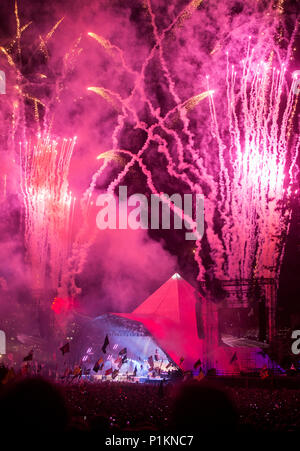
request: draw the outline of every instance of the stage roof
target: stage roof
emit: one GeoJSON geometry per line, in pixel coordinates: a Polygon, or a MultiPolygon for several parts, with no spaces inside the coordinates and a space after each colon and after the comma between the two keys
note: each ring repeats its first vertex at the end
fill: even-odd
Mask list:
{"type": "Polygon", "coordinates": [[[182,365],[182,369],[190,369],[197,360],[203,356],[204,335],[201,336],[202,327],[201,322],[204,318],[206,308],[203,308],[208,301],[177,273],[176,273],[156,291],[151,295],[131,313],[115,313],[113,314],[137,322],[142,323],[154,338],[157,343],[171,358],[178,366],[180,363],[180,359],[184,358],[182,365]]]}
{"type": "Polygon", "coordinates": [[[170,359],[184,370],[193,370],[194,363],[200,359],[205,368],[216,368],[226,373],[260,367],[267,362],[267,357],[261,357],[260,348],[243,344],[243,346],[229,345],[219,341],[217,305],[203,296],[191,285],[176,273],[142,303],[131,313],[111,313],[103,315],[95,319],[108,324],[104,328],[109,335],[126,337],[133,336],[147,337],[151,336],[156,344],[170,359]]]}

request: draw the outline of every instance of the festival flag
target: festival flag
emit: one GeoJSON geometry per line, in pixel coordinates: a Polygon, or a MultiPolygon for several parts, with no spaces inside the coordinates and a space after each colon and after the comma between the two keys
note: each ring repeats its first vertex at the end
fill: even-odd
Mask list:
{"type": "Polygon", "coordinates": [[[73,370],[73,374],[72,381],[73,383],[74,379],[78,378],[78,380],[81,380],[82,373],[82,369],[80,365],[75,365],[74,369],[73,370]]]}
{"type": "Polygon", "coordinates": [[[23,377],[28,375],[29,371],[29,368],[27,364],[21,367],[21,376],[23,376],[23,377]]]}
{"type": "Polygon", "coordinates": [[[115,379],[117,376],[119,372],[118,368],[117,370],[116,368],[114,371],[113,369],[112,375],[112,379],[115,379]]]}
{"type": "Polygon", "coordinates": [[[127,353],[127,348],[126,347],[124,348],[121,350],[120,349],[119,356],[121,356],[128,354],[127,353]]]}
{"type": "Polygon", "coordinates": [[[95,372],[98,372],[100,368],[101,363],[103,362],[103,358],[101,357],[95,364],[93,368],[94,373],[95,372]]]}
{"type": "Polygon", "coordinates": [[[33,350],[31,350],[28,355],[23,358],[24,363],[25,362],[28,361],[32,361],[33,357],[33,350]]]}
{"type": "Polygon", "coordinates": [[[62,353],[63,356],[64,354],[70,352],[70,346],[68,342],[60,348],[60,350],[62,353]]]}
{"type": "Polygon", "coordinates": [[[190,370],[186,370],[188,371],[183,371],[183,381],[186,381],[191,379],[192,377],[192,371],[190,370]]]}
{"type": "Polygon", "coordinates": [[[122,365],[122,356],[119,356],[118,358],[114,360],[114,363],[118,365],[121,363],[122,365]]]}
{"type": "Polygon", "coordinates": [[[154,369],[153,368],[154,362],[153,363],[153,358],[151,355],[148,359],[148,363],[150,367],[149,371],[150,370],[154,369]]]}
{"type": "Polygon", "coordinates": [[[267,365],[263,365],[265,366],[261,369],[260,374],[261,379],[263,379],[263,380],[267,378],[269,375],[267,365]]]}
{"type": "Polygon", "coordinates": [[[200,368],[199,374],[193,378],[199,381],[201,381],[205,376],[204,371],[203,373],[202,368],[200,368]]]}
{"type": "Polygon", "coordinates": [[[201,360],[199,359],[195,362],[194,367],[195,371],[198,367],[201,367],[201,360]]]}
{"type": "Polygon", "coordinates": [[[80,366],[78,365],[77,365],[74,367],[73,374],[75,377],[81,376],[82,372],[82,370],[80,366]]]}
{"type": "Polygon", "coordinates": [[[6,373],[3,379],[2,380],[2,384],[4,385],[8,383],[14,379],[15,377],[15,373],[13,368],[10,368],[6,373]]]}
{"type": "Polygon", "coordinates": [[[237,356],[237,352],[234,352],[234,353],[230,360],[230,364],[233,364],[234,362],[234,361],[238,360],[237,356]]]}
{"type": "Polygon", "coordinates": [[[109,344],[108,334],[107,336],[106,334],[105,338],[102,348],[102,352],[105,353],[106,353],[106,349],[109,344]]]}
{"type": "MultiPolygon", "coordinates": [[[[120,356],[120,360],[118,364],[118,368],[119,370],[122,366],[123,364],[123,360],[120,356]]],[[[125,356],[124,360],[124,364],[127,360],[127,356],[125,356]]]]}
{"type": "Polygon", "coordinates": [[[112,374],[113,371],[111,367],[110,369],[106,370],[105,373],[106,376],[112,374]]]}

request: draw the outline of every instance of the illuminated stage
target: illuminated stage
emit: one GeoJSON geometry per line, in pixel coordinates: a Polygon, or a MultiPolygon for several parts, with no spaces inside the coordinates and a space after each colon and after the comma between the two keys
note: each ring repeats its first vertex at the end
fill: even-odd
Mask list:
{"type": "Polygon", "coordinates": [[[117,368],[119,351],[126,347],[127,355],[126,361],[121,367],[118,375],[122,380],[128,376],[134,373],[137,378],[160,378],[163,373],[167,376],[168,372],[178,370],[183,373],[191,371],[197,375],[199,371],[198,367],[194,368],[195,363],[200,360],[202,369],[206,371],[213,369],[220,375],[235,374],[242,372],[254,372],[266,365],[270,368],[278,367],[266,354],[268,346],[266,343],[228,335],[219,336],[218,305],[206,299],[179,275],[175,274],[131,313],[110,313],[102,315],[89,322],[86,328],[86,336],[81,338],[84,342],[82,350],[85,354],[82,358],[84,366],[92,370],[95,360],[99,358],[101,345],[107,334],[109,341],[101,375],[97,375],[101,380],[107,370],[117,368]],[[153,360],[153,371],[149,371],[149,358],[153,360]]]}

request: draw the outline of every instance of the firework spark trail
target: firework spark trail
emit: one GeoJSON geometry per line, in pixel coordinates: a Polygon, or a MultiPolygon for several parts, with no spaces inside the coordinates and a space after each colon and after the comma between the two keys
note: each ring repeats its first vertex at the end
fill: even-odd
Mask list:
{"type": "Polygon", "coordinates": [[[138,76],[138,73],[131,69],[127,64],[124,55],[124,53],[118,46],[111,44],[111,42],[101,36],[91,32],[89,32],[88,35],[93,38],[112,56],[113,56],[113,52],[110,51],[115,50],[119,56],[121,60],[122,66],[127,72],[135,76],[138,76]]]}
{"type": "Polygon", "coordinates": [[[88,252],[90,248],[97,238],[97,231],[95,230],[91,234],[90,229],[90,225],[88,221],[89,217],[89,209],[92,195],[97,183],[98,178],[102,175],[112,159],[108,157],[104,157],[100,168],[93,174],[91,183],[82,196],[80,202],[80,206],[83,219],[83,223],[75,237],[74,241],[72,244],[70,255],[69,255],[65,270],[62,274],[61,283],[61,287],[58,293],[64,295],[69,292],[74,296],[80,295],[81,290],[77,286],[75,280],[76,275],[81,273],[87,260],[88,252]],[[87,236],[91,237],[87,240],[87,236]]]}
{"type": "MultiPolygon", "coordinates": [[[[151,6],[151,1],[147,0],[147,8],[150,15],[155,40],[155,44],[154,48],[158,47],[159,53],[159,60],[165,77],[168,83],[169,90],[178,106],[181,102],[181,98],[176,94],[175,86],[163,54],[163,42],[170,30],[175,30],[178,25],[182,26],[183,22],[187,19],[189,19],[194,12],[202,2],[202,0],[192,0],[188,5],[173,21],[162,33],[160,37],[158,31],[156,24],[156,19],[151,6]]],[[[187,112],[192,105],[194,106],[196,102],[196,95],[193,102],[191,98],[190,105],[187,100],[185,107],[178,110],[179,114],[184,126],[183,130],[188,138],[188,143],[185,150],[188,151],[190,156],[195,161],[197,153],[194,144],[192,134],[189,129],[189,121],[187,116],[187,112]]],[[[169,130],[169,131],[175,138],[178,149],[178,156],[180,163],[179,167],[183,168],[185,167],[195,172],[195,167],[186,163],[184,153],[183,147],[178,134],[169,130]]],[[[202,174],[205,169],[201,166],[202,174]]],[[[144,64],[148,64],[147,60],[144,64]]],[[[198,177],[201,175],[198,172],[198,177]]],[[[161,126],[161,121],[159,121],[161,126]]]]}
{"type": "MultiPolygon", "coordinates": [[[[199,150],[195,148],[193,135],[189,128],[188,112],[197,102],[197,95],[183,103],[178,96],[164,56],[163,42],[167,35],[175,29],[196,10],[201,2],[191,2],[191,11],[187,14],[183,11],[159,34],[150,1],[147,0],[146,5],[151,21],[155,43],[144,62],[139,73],[130,69],[121,50],[102,37],[93,33],[89,33],[104,49],[110,52],[114,50],[120,56],[122,68],[135,76],[134,86],[128,98],[122,99],[115,93],[109,92],[104,88],[92,88],[113,105],[113,97],[118,98],[123,108],[118,111],[117,124],[112,135],[113,151],[119,152],[118,138],[127,117],[131,114],[135,121],[135,128],[140,128],[147,132],[147,138],[142,148],[132,155],[130,160],[109,185],[107,191],[113,193],[135,163],[138,163],[146,177],[151,193],[156,191],[143,160],[144,154],[149,150],[151,142],[158,143],[158,152],[163,153],[167,161],[166,169],[169,175],[187,184],[193,193],[202,193],[201,185],[205,182],[209,185],[210,190],[205,203],[205,211],[206,231],[214,263],[214,272],[216,277],[251,277],[255,263],[257,273],[259,267],[258,258],[263,247],[262,237],[266,237],[266,228],[270,227],[270,221],[264,221],[261,216],[267,211],[270,219],[275,212],[275,207],[268,205],[269,188],[256,189],[257,173],[261,173],[260,186],[268,185],[271,174],[267,169],[276,163],[275,155],[267,157],[265,149],[272,149],[277,141],[276,135],[278,114],[281,96],[275,95],[281,89],[284,78],[276,74],[272,77],[258,68],[253,74],[253,51],[250,52],[250,41],[243,67],[243,74],[239,93],[235,95],[237,74],[233,67],[229,73],[227,60],[227,90],[230,143],[229,152],[231,169],[233,169],[233,182],[230,178],[225,153],[228,147],[223,143],[218,124],[217,115],[212,95],[208,96],[213,125],[213,135],[217,140],[219,151],[220,177],[218,185],[210,175],[201,158],[199,150]],[[187,138],[187,144],[184,145],[179,132],[173,129],[168,122],[173,111],[162,117],[159,108],[155,108],[151,101],[146,95],[144,87],[146,82],[145,71],[157,51],[162,71],[170,92],[176,104],[176,109],[183,124],[183,131],[187,138]],[[133,102],[136,94],[148,107],[156,123],[148,128],[140,121],[133,102]],[[216,196],[219,191],[221,200],[218,204],[218,209],[225,224],[222,231],[222,241],[214,231],[215,227],[214,221],[216,196]],[[156,131],[160,129],[174,139],[177,147],[177,155],[171,155],[167,141],[156,131]],[[245,128],[240,125],[240,112],[235,108],[238,102],[242,102],[242,112],[245,128]],[[238,230],[237,222],[242,217],[246,226],[238,230]],[[262,144],[263,158],[261,162],[258,147],[262,144]],[[271,80],[271,97],[268,93],[269,80],[271,80]],[[240,261],[234,262],[237,255],[241,255],[240,261]],[[242,142],[245,134],[247,145],[242,142]],[[252,162],[251,157],[257,160],[256,164],[252,162]],[[258,205],[256,210],[250,204],[258,205]],[[261,228],[261,236],[256,232],[261,228]],[[268,114],[268,101],[270,105],[268,114]],[[224,261],[225,252],[227,256],[224,261]]],[[[92,183],[82,198],[89,202],[95,186],[97,178],[113,159],[105,159],[105,167],[101,166],[99,172],[94,175],[92,183]]],[[[201,242],[197,241],[195,257],[199,267],[199,279],[203,278],[204,271],[200,256],[201,242]]],[[[290,117],[289,111],[286,110],[285,123],[290,117]]],[[[277,175],[282,178],[283,172],[279,170],[277,175]]]]}
{"type": "MultiPolygon", "coordinates": [[[[278,277],[278,258],[280,258],[280,237],[287,229],[291,211],[288,207],[285,212],[279,206],[284,198],[284,186],[287,185],[290,193],[293,183],[293,167],[298,154],[298,144],[292,151],[292,162],[289,169],[290,178],[285,177],[288,150],[287,135],[288,121],[294,104],[294,85],[290,88],[287,98],[283,98],[286,68],[282,66],[280,71],[274,71],[270,65],[264,62],[258,63],[251,80],[250,70],[254,68],[252,62],[253,52],[248,52],[243,65],[243,73],[239,92],[235,95],[235,75],[229,73],[229,67],[227,63],[227,94],[230,137],[230,164],[234,171],[234,177],[227,181],[229,189],[223,190],[223,196],[219,208],[227,220],[223,228],[224,241],[228,258],[228,273],[231,278],[251,278],[255,273],[268,277],[278,277]],[[241,102],[242,112],[238,118],[237,110],[241,102]],[[280,114],[280,107],[284,103],[284,111],[280,114]]],[[[213,98],[211,98],[211,115],[214,134],[217,140],[222,161],[224,145],[220,136],[217,117],[215,111],[213,98]]],[[[222,165],[220,181],[222,185],[223,172],[228,173],[227,167],[222,165]]]]}
{"type": "MultiPolygon", "coordinates": [[[[97,236],[97,232],[95,231],[87,242],[85,239],[88,229],[87,221],[86,220],[78,235],[75,242],[74,242],[72,255],[69,261],[69,265],[68,276],[64,278],[64,283],[68,286],[74,296],[80,292],[80,291],[76,285],[75,280],[75,276],[81,272],[87,259],[88,252],[90,247],[94,242],[97,236]]],[[[192,231],[198,236],[197,225],[189,215],[183,210],[174,205],[169,199],[162,196],[155,186],[152,179],[152,174],[139,156],[127,150],[118,149],[111,152],[122,153],[131,157],[130,166],[137,162],[146,178],[148,186],[152,194],[159,196],[162,201],[167,204],[170,209],[175,214],[182,218],[192,231]]],[[[103,171],[108,163],[112,158],[110,157],[105,159],[103,166],[100,169],[93,177],[93,184],[95,184],[98,177],[103,171]]],[[[85,199],[92,194],[93,189],[92,184],[89,189],[85,194],[85,199]]],[[[196,246],[199,246],[201,238],[196,240],[196,246]]],[[[107,192],[113,194],[114,188],[110,191],[108,188],[107,192]]]]}
{"type": "MultiPolygon", "coordinates": [[[[152,178],[152,174],[150,170],[146,166],[141,158],[129,151],[120,149],[118,152],[123,153],[130,156],[134,160],[137,162],[141,169],[147,180],[147,185],[151,191],[151,193],[160,196],[160,193],[155,186],[152,178]]],[[[170,209],[176,214],[182,218],[188,225],[191,230],[197,235],[198,235],[197,229],[197,225],[189,215],[185,213],[185,211],[179,208],[175,205],[167,198],[161,196],[162,201],[167,204],[170,209]]],[[[202,239],[199,236],[198,240],[202,239]]]]}
{"type": "MultiPolygon", "coordinates": [[[[48,121],[49,107],[39,99],[29,93],[26,88],[28,80],[23,76],[22,65],[22,57],[21,38],[23,33],[32,23],[31,21],[21,27],[17,0],[15,0],[14,12],[16,25],[16,36],[6,47],[0,46],[0,49],[5,56],[8,63],[15,71],[16,83],[14,87],[16,95],[12,103],[12,110],[11,133],[8,133],[9,148],[17,151],[16,138],[18,128],[19,132],[18,140],[26,141],[27,127],[26,123],[25,104],[24,99],[30,99],[33,104],[34,116],[36,123],[36,129],[39,133],[42,129],[49,134],[51,130],[51,121],[48,121]],[[39,105],[43,108],[45,113],[42,128],[40,122],[39,105]],[[13,51],[16,45],[16,52],[13,51]]],[[[47,46],[48,42],[64,19],[62,17],[50,30],[45,37],[39,35],[39,42],[26,64],[29,65],[33,58],[40,51],[42,51],[47,60],[49,56],[47,46]]],[[[59,92],[55,92],[54,96],[57,102],[59,102],[59,92]]],[[[44,74],[39,74],[41,78],[47,78],[44,74]]],[[[57,83],[56,87],[60,85],[57,83]]]]}
{"type": "MultiPolygon", "coordinates": [[[[67,269],[66,265],[71,238],[76,198],[68,191],[68,183],[67,178],[75,140],[52,140],[49,133],[54,119],[48,120],[53,102],[44,103],[39,99],[31,95],[29,90],[30,84],[22,74],[22,51],[20,42],[22,33],[30,26],[32,21],[21,27],[17,2],[15,2],[16,36],[6,48],[0,47],[10,66],[14,69],[16,81],[15,90],[16,95],[12,103],[12,126],[9,135],[9,148],[16,149],[15,142],[18,130],[22,141],[20,148],[21,189],[24,199],[25,211],[24,215],[25,241],[28,260],[32,268],[33,281],[32,286],[34,290],[44,290],[47,284],[46,279],[49,273],[50,284],[53,290],[60,289],[63,295],[67,294],[60,286],[63,276],[67,269]],[[34,115],[37,131],[43,130],[43,137],[26,141],[27,132],[32,133],[27,124],[24,99],[28,99],[33,103],[34,115]],[[41,126],[38,105],[43,108],[45,115],[41,126]]],[[[41,51],[48,60],[48,42],[62,22],[63,18],[55,24],[45,36],[39,36],[39,40],[30,58],[28,65],[37,53],[41,51]]],[[[80,54],[79,38],[64,58],[61,82],[67,77],[69,67],[73,64],[74,58],[80,54]]],[[[59,103],[63,83],[56,82],[53,96],[54,102],[59,103]]],[[[48,78],[44,75],[40,74],[40,78],[48,78]]]]}
{"type": "MultiPolygon", "coordinates": [[[[184,125],[184,131],[188,138],[188,144],[186,148],[195,165],[184,163],[183,145],[176,131],[166,129],[162,120],[155,114],[159,124],[166,133],[172,135],[175,139],[179,152],[178,158],[181,166],[189,170],[193,173],[197,172],[199,183],[195,184],[191,182],[186,174],[179,173],[175,174],[171,169],[176,165],[172,161],[166,142],[159,148],[165,152],[168,163],[167,169],[169,174],[185,181],[189,186],[193,185],[192,192],[202,193],[200,182],[205,180],[210,186],[211,193],[215,193],[215,186],[213,181],[199,158],[199,152],[195,149],[192,134],[189,130],[189,122],[187,117],[185,107],[180,110],[180,115],[184,125]]],[[[145,70],[153,55],[154,49],[158,46],[160,62],[167,80],[170,91],[174,98],[176,103],[181,103],[180,99],[175,90],[175,86],[167,66],[163,53],[163,41],[166,37],[169,31],[176,27],[177,24],[190,17],[202,1],[192,1],[171,23],[159,36],[155,21],[155,16],[152,10],[150,0],[147,0],[147,6],[151,19],[155,40],[155,44],[144,64],[142,70],[143,78],[145,70]]],[[[216,244],[214,251],[215,262],[217,262],[216,269],[216,274],[219,278],[221,274],[221,265],[219,264],[222,260],[222,253],[220,240],[214,232],[213,222],[214,208],[210,203],[214,194],[210,194],[206,202],[205,219],[207,226],[207,234],[210,240],[216,244]]],[[[204,273],[203,265],[200,260],[201,241],[196,241],[196,251],[194,255],[199,269],[198,280],[202,280],[204,273]]]]}
{"type": "Polygon", "coordinates": [[[21,186],[25,208],[25,239],[28,257],[33,271],[33,286],[35,290],[44,289],[47,269],[49,267],[52,290],[56,290],[60,284],[60,277],[65,270],[68,250],[68,234],[71,228],[71,217],[70,217],[72,198],[68,188],[68,177],[70,162],[74,149],[76,138],[72,139],[54,140],[47,136],[43,137],[39,136],[36,138],[20,145],[21,186]]]}
{"type": "MultiPolygon", "coordinates": [[[[123,125],[128,112],[132,114],[136,121],[136,127],[146,130],[146,126],[139,120],[138,115],[130,103],[134,98],[136,91],[140,94],[141,98],[149,107],[151,113],[163,131],[174,138],[179,150],[177,157],[179,158],[182,170],[184,168],[201,177],[199,171],[191,164],[184,162],[183,146],[178,134],[173,130],[168,129],[165,124],[166,119],[161,117],[159,109],[155,109],[150,100],[146,96],[143,86],[145,79],[145,71],[149,63],[154,56],[158,47],[160,61],[171,92],[178,105],[179,115],[184,124],[184,130],[189,137],[189,142],[192,142],[192,135],[188,129],[188,121],[186,113],[202,99],[202,95],[195,96],[184,103],[180,106],[181,101],[175,92],[174,84],[164,59],[162,42],[165,37],[165,31],[160,37],[156,28],[154,16],[151,12],[154,32],[157,41],[147,58],[139,75],[126,64],[123,52],[115,46],[111,46],[111,49],[116,50],[121,59],[122,66],[136,77],[135,85],[128,99],[121,102],[122,110],[116,109],[118,113],[118,125],[113,132],[113,145],[117,150],[118,144],[117,136],[123,125]]],[[[38,264],[34,265],[37,272],[36,286],[42,286],[46,268],[44,264],[47,256],[47,241],[54,233],[56,225],[48,221],[48,228],[44,227],[47,215],[46,204],[47,195],[40,186],[36,191],[26,182],[27,176],[31,177],[31,161],[35,160],[25,153],[31,151],[30,146],[24,145],[25,155],[22,151],[22,157],[25,162],[23,186],[24,199],[26,208],[25,217],[26,237],[30,258],[37,261],[41,259],[40,269],[37,269],[38,264]],[[41,249],[34,249],[35,244],[32,236],[41,236],[41,249]]],[[[192,184],[188,175],[177,171],[175,162],[169,151],[167,142],[160,136],[149,131],[153,141],[159,143],[159,150],[166,156],[168,163],[167,169],[169,174],[182,180],[195,192],[202,192],[199,184],[192,184]]],[[[33,102],[34,112],[38,130],[40,130],[39,104],[45,109],[43,129],[50,133],[52,121],[47,120],[50,109],[40,100],[24,92],[20,82],[17,86],[17,92],[20,97],[29,99],[33,102]]],[[[15,2],[15,15],[17,27],[16,39],[12,42],[10,48],[17,44],[17,56],[21,54],[20,40],[22,32],[26,30],[30,23],[21,27],[18,11],[17,2],[15,2]]],[[[37,50],[42,52],[48,59],[47,43],[64,18],[61,18],[45,37],[40,36],[40,40],[37,50]]],[[[16,71],[17,79],[22,80],[21,72],[17,66],[20,62],[18,57],[15,62],[6,49],[2,49],[6,56],[9,63],[16,71]]],[[[53,259],[50,263],[53,286],[57,285],[60,270],[55,272],[55,260],[54,251],[49,244],[53,259]]],[[[90,201],[90,195],[95,185],[97,178],[104,170],[108,162],[105,162],[93,179],[90,188],[88,199],[90,201]]],[[[16,106],[15,116],[13,116],[13,127],[16,131],[16,122],[21,121],[22,111],[20,107],[16,106]]],[[[70,221],[71,196],[64,198],[67,210],[66,221],[70,221]]],[[[103,89],[101,94],[114,104],[113,93],[103,89]]],[[[132,162],[138,161],[145,173],[146,168],[141,160],[137,160],[135,155],[132,162]]],[[[66,250],[61,248],[62,261],[65,261],[66,250]]],[[[195,10],[199,2],[191,2],[191,9],[195,10]]],[[[62,170],[63,163],[60,159],[58,163],[59,172],[62,170]]],[[[190,14],[182,16],[182,20],[188,18],[190,14]]],[[[27,127],[23,126],[24,136],[25,137],[27,127]]],[[[194,149],[191,153],[196,161],[194,149]]],[[[117,95],[118,101],[122,99],[117,95]]],[[[176,23],[177,18],[172,23],[176,23]]],[[[67,227],[67,222],[63,225],[67,227]]],[[[198,248],[200,243],[196,243],[198,248]]]]}
{"type": "MultiPolygon", "coordinates": [[[[137,154],[133,154],[131,151],[115,149],[110,152],[116,152],[123,153],[130,156],[131,160],[126,164],[125,168],[121,171],[116,179],[112,181],[107,189],[107,193],[114,193],[115,188],[119,185],[132,166],[137,162],[145,175],[147,180],[147,184],[150,190],[154,194],[159,195],[159,193],[154,186],[151,173],[146,167],[141,158],[142,155],[147,148],[151,140],[158,142],[160,147],[160,151],[164,153],[169,163],[168,168],[169,174],[175,176],[181,176],[191,188],[195,188],[184,174],[179,174],[172,170],[173,162],[169,154],[167,147],[167,143],[159,136],[154,136],[152,132],[158,124],[155,124],[148,129],[148,137],[144,145],[137,154]]],[[[81,271],[86,260],[89,247],[93,244],[96,235],[95,233],[88,243],[84,242],[83,238],[86,234],[87,224],[85,223],[78,234],[74,244],[73,254],[69,262],[69,272],[71,281],[71,285],[76,293],[78,290],[74,281],[74,276],[81,271]]],[[[110,161],[113,161],[113,158],[105,158],[104,164],[100,168],[93,176],[90,186],[82,198],[82,207],[84,210],[84,205],[89,202],[98,178],[103,172],[110,161]]],[[[185,220],[192,230],[195,230],[195,222],[186,214],[181,210],[180,210],[166,199],[162,198],[163,202],[166,202],[172,210],[185,220]]],[[[200,240],[196,240],[197,250],[200,246],[200,240]]],[[[203,273],[201,271],[201,277],[203,277],[203,273]]]]}
{"type": "MultiPolygon", "coordinates": [[[[203,0],[192,1],[173,21],[162,33],[160,37],[155,22],[155,16],[152,10],[151,4],[148,0],[145,4],[150,16],[155,40],[155,44],[151,50],[142,67],[140,74],[131,70],[126,63],[122,50],[118,47],[113,45],[106,39],[91,32],[87,34],[97,40],[100,44],[106,48],[115,48],[121,56],[122,67],[129,72],[135,75],[136,78],[135,85],[129,97],[124,102],[134,117],[136,122],[136,127],[144,128],[139,120],[136,112],[129,108],[129,104],[137,90],[142,99],[148,106],[152,114],[156,119],[164,131],[168,134],[172,134],[176,141],[179,151],[178,157],[183,168],[188,164],[184,162],[183,147],[178,134],[171,130],[164,127],[164,121],[161,117],[159,111],[155,110],[151,102],[146,96],[142,84],[145,78],[145,70],[153,57],[157,48],[159,49],[159,57],[162,69],[168,83],[169,89],[176,103],[180,106],[181,100],[175,91],[175,87],[163,55],[163,42],[168,31],[179,22],[184,19],[185,20],[190,17],[203,0]]],[[[188,135],[189,145],[186,147],[193,159],[195,159],[196,150],[192,148],[193,140],[192,135],[188,128],[189,122],[186,113],[190,108],[195,106],[202,99],[202,95],[198,96],[194,96],[191,100],[186,102],[185,108],[177,109],[184,125],[184,132],[188,135]]],[[[117,148],[118,144],[115,138],[123,123],[121,120],[119,125],[115,130],[113,135],[114,139],[115,148],[117,148]]],[[[189,164],[187,167],[195,173],[195,167],[189,164]]],[[[202,174],[205,168],[201,167],[202,174]]],[[[198,177],[201,175],[198,172],[198,177]]]]}
{"type": "MultiPolygon", "coordinates": [[[[148,137],[144,145],[119,174],[110,184],[107,191],[112,193],[122,180],[136,161],[142,163],[141,159],[151,141],[158,143],[159,152],[163,153],[167,160],[167,170],[170,176],[184,181],[194,193],[202,194],[200,182],[205,181],[210,187],[210,193],[208,197],[208,203],[213,203],[206,206],[206,212],[207,234],[210,240],[218,244],[212,251],[217,262],[216,273],[220,278],[222,269],[221,265],[223,254],[219,238],[214,232],[213,222],[214,212],[213,202],[216,190],[212,177],[210,177],[198,156],[199,152],[194,147],[193,136],[189,129],[189,122],[186,113],[213,92],[204,93],[182,102],[175,91],[175,86],[163,55],[163,41],[170,30],[179,22],[181,17],[189,18],[191,12],[196,9],[202,1],[194,2],[189,5],[190,13],[185,17],[184,12],[179,14],[169,26],[159,35],[155,22],[155,17],[149,0],[147,0],[147,7],[151,20],[155,40],[155,44],[151,50],[142,67],[140,74],[133,74],[136,76],[135,85],[130,95],[127,99],[122,100],[123,108],[123,115],[119,114],[118,119],[118,124],[113,133],[113,149],[117,151],[118,145],[117,136],[122,127],[127,111],[131,112],[136,122],[136,127],[140,127],[147,132],[148,137]],[[145,94],[143,86],[145,79],[145,70],[152,59],[158,47],[159,53],[159,58],[164,75],[168,83],[169,90],[177,104],[174,109],[179,114],[184,126],[183,130],[189,139],[186,148],[194,163],[193,165],[185,161],[183,144],[177,132],[167,127],[166,123],[173,110],[168,112],[165,118],[161,117],[159,110],[155,109],[145,94]],[[147,129],[141,124],[136,113],[130,103],[137,91],[142,99],[148,106],[157,123],[147,129]],[[177,145],[179,164],[177,171],[176,164],[169,151],[167,141],[157,134],[153,133],[158,125],[166,134],[174,138],[177,145]],[[189,178],[188,170],[200,181],[196,184],[189,178]]],[[[125,62],[123,52],[104,38],[92,33],[88,34],[98,41],[104,48],[109,49],[115,48],[122,57],[121,61],[123,69],[128,70],[128,66],[125,62]]],[[[199,267],[198,279],[203,279],[204,271],[199,255],[201,248],[201,241],[197,239],[195,259],[199,267]]],[[[97,176],[94,176],[92,184],[83,197],[88,200],[93,190],[97,176]]],[[[103,96],[106,91],[102,88],[88,88],[103,96]]],[[[153,187],[148,185],[152,192],[153,187]]],[[[111,97],[106,100],[111,101],[111,97]]]]}
{"type": "Polygon", "coordinates": [[[21,55],[21,44],[20,46],[21,32],[20,21],[18,11],[18,7],[17,0],[15,0],[15,6],[14,10],[16,21],[16,36],[17,48],[18,56],[20,59],[21,55]]]}
{"type": "MultiPolygon", "coordinates": [[[[165,127],[164,123],[165,119],[161,118],[159,111],[155,110],[151,102],[146,96],[141,82],[144,82],[146,68],[153,57],[157,47],[159,50],[159,59],[171,93],[177,104],[181,103],[180,99],[176,93],[172,79],[163,56],[163,47],[162,43],[166,36],[166,32],[170,30],[170,27],[177,23],[183,13],[178,15],[167,29],[163,31],[160,38],[155,22],[155,17],[152,11],[150,0],[147,0],[146,7],[150,16],[155,39],[155,44],[150,52],[143,65],[140,74],[129,69],[125,61],[124,55],[121,49],[113,45],[106,39],[90,32],[88,35],[94,38],[105,48],[115,48],[121,56],[122,67],[126,70],[135,75],[136,79],[134,88],[128,98],[123,101],[124,107],[130,111],[135,119],[136,123],[136,127],[145,128],[138,118],[137,114],[133,108],[129,107],[130,102],[133,98],[136,90],[138,91],[141,98],[148,106],[152,114],[156,119],[163,130],[169,135],[171,134],[175,140],[179,151],[178,156],[181,168],[189,168],[194,174],[196,169],[193,165],[184,163],[183,146],[181,140],[176,132],[165,127]]],[[[206,96],[201,94],[190,99],[183,104],[182,108],[178,108],[179,116],[183,120],[184,130],[188,137],[189,145],[186,147],[193,159],[199,166],[199,161],[196,157],[195,149],[193,149],[193,140],[192,135],[188,128],[189,123],[187,118],[186,113],[206,96]]],[[[118,125],[115,129],[113,135],[113,142],[114,148],[118,148],[117,134],[122,128],[124,116],[118,116],[118,125]]],[[[199,5],[202,1],[192,1],[186,9],[189,13],[187,19],[190,15],[199,5]]],[[[87,88],[93,90],[104,97],[103,92],[103,88],[87,88]]],[[[174,167],[174,163],[170,164],[171,157],[168,153],[168,168],[174,167]]],[[[204,167],[200,164],[201,173],[204,173],[204,167]]],[[[196,176],[201,177],[199,170],[196,176]]]]}
{"type": "Polygon", "coordinates": [[[113,92],[110,90],[100,87],[88,87],[87,89],[90,91],[94,92],[104,98],[107,102],[111,104],[114,110],[115,110],[119,113],[121,113],[121,109],[119,105],[116,101],[114,97],[118,98],[119,103],[123,104],[123,102],[121,98],[117,93],[113,92]]]}

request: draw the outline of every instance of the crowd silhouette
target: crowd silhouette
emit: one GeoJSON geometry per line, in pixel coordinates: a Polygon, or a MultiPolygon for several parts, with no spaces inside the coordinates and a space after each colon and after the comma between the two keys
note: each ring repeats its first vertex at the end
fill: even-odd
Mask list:
{"type": "Polygon", "coordinates": [[[94,383],[82,379],[79,383],[62,384],[39,377],[16,377],[10,380],[5,380],[5,375],[0,368],[0,377],[2,381],[0,388],[0,423],[3,430],[24,431],[22,432],[38,430],[45,432],[56,431],[89,432],[129,431],[133,432],[162,431],[184,433],[196,431],[205,433],[214,430],[232,432],[239,430],[297,430],[300,426],[300,390],[294,389],[249,388],[235,387],[226,388],[206,378],[199,382],[194,380],[173,383],[162,382],[158,385],[109,381],[94,383]]]}

